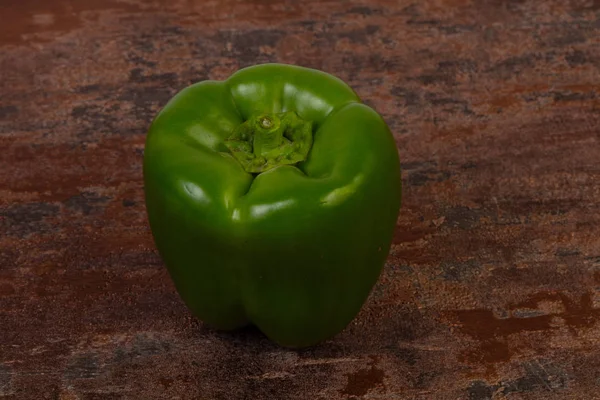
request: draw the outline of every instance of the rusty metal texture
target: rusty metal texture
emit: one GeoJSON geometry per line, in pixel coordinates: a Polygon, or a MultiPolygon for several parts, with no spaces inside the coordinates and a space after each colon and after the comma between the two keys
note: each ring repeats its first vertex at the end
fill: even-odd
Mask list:
{"type": "Polygon", "coordinates": [[[600,3],[596,0],[554,0],[304,1],[64,0],[7,0],[0,2],[0,399],[451,399],[600,399],[600,3]],[[192,318],[178,296],[153,245],[145,213],[141,167],[146,131],[154,115],[179,89],[199,80],[224,78],[241,67],[264,62],[286,62],[321,69],[341,77],[387,120],[395,136],[403,167],[404,199],[391,252],[378,284],[357,318],[338,336],[313,348],[297,351],[278,348],[253,328],[231,333],[215,332],[192,318]]]}

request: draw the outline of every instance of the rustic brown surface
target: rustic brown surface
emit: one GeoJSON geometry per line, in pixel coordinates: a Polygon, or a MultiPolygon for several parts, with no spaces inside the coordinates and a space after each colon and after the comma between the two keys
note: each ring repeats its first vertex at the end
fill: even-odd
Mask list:
{"type": "Polygon", "coordinates": [[[600,399],[600,1],[594,0],[518,1],[485,0],[377,1],[366,3],[339,1],[286,2],[94,0],[2,0],[0,12],[0,398],[13,399],[496,399],[600,399]],[[357,319],[338,337],[312,349],[295,352],[278,348],[253,329],[227,334],[214,332],[193,319],[181,302],[153,245],[145,214],[141,168],[145,132],[154,114],[176,91],[197,80],[224,78],[240,67],[267,61],[293,63],[325,70],[344,79],[387,119],[396,137],[403,165],[404,201],[391,254],[377,287],[357,319]]]}

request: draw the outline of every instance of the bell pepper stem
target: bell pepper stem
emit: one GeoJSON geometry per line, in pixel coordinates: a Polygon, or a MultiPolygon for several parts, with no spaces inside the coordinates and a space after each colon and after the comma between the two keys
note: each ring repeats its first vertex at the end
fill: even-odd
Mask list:
{"type": "Polygon", "coordinates": [[[283,141],[283,127],[279,118],[275,115],[261,115],[256,120],[253,142],[253,152],[256,157],[265,157],[272,151],[280,147],[283,141]]]}
{"type": "Polygon", "coordinates": [[[301,120],[295,112],[290,111],[282,113],[262,114],[253,116],[237,127],[224,143],[234,157],[248,173],[259,173],[283,165],[293,165],[305,160],[312,146],[312,122],[301,120]]]}

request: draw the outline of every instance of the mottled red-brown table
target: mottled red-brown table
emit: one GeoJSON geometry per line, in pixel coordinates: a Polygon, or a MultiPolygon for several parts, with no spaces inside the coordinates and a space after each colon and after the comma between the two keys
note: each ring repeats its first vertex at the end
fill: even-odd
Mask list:
{"type": "Polygon", "coordinates": [[[0,399],[532,399],[600,399],[600,2],[596,0],[526,1],[522,0],[340,1],[285,1],[4,0],[0,2],[0,399]],[[182,87],[203,79],[223,79],[241,67],[264,62],[286,62],[320,69],[340,76],[382,114],[394,132],[403,167],[404,201],[391,251],[380,280],[359,316],[338,336],[314,348],[300,351],[280,349],[252,328],[234,333],[217,333],[191,317],[178,296],[153,245],[145,213],[141,168],[146,130],[154,114],[182,87]]]}

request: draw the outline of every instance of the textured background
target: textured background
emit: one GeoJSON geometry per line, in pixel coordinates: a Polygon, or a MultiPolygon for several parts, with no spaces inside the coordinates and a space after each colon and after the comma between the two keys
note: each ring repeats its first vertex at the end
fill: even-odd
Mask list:
{"type": "Polygon", "coordinates": [[[381,1],[277,1],[1,0],[0,5],[0,399],[468,399],[600,399],[600,12],[599,0],[518,1],[484,0],[381,1]],[[192,318],[180,300],[154,247],[145,214],[141,169],[145,132],[153,116],[175,92],[198,80],[224,78],[241,67],[272,60],[317,68],[340,76],[385,117],[394,133],[403,165],[404,199],[392,250],[380,280],[359,316],[340,335],[314,348],[297,352],[278,348],[253,329],[226,334],[210,330],[192,318]]]}

